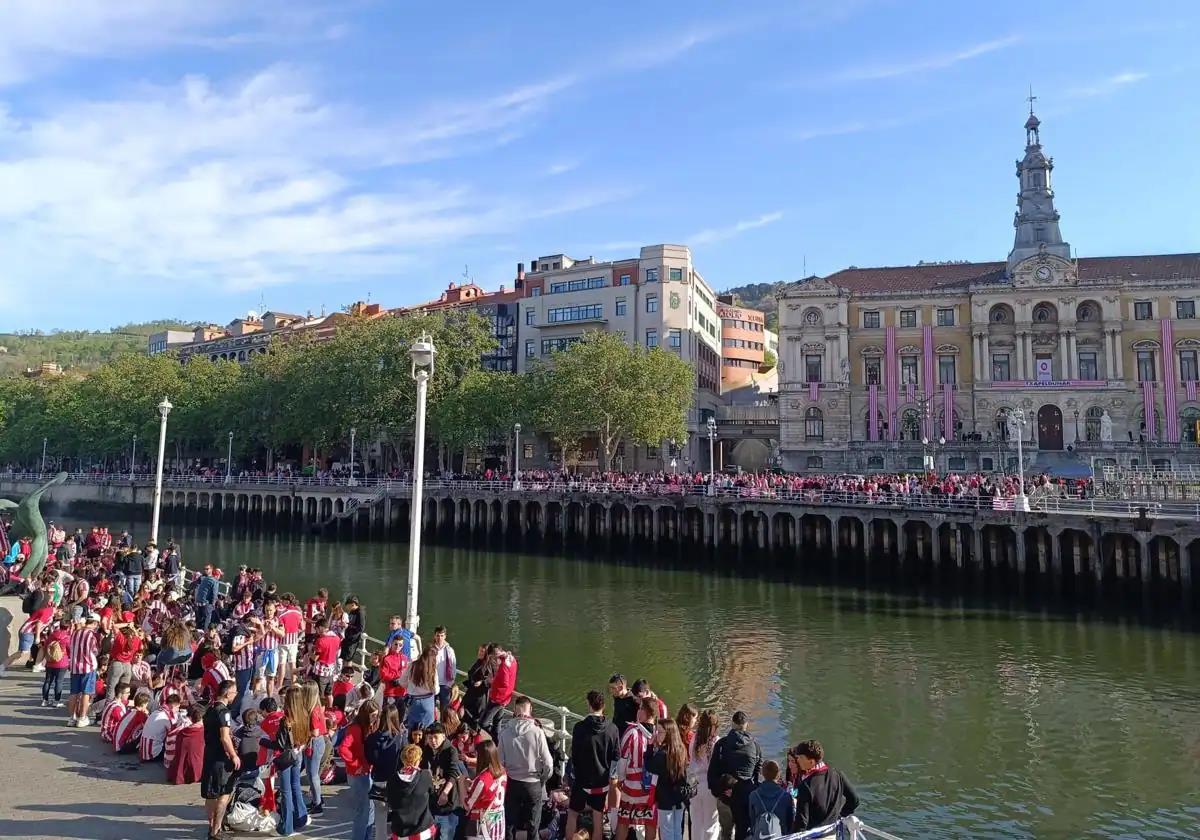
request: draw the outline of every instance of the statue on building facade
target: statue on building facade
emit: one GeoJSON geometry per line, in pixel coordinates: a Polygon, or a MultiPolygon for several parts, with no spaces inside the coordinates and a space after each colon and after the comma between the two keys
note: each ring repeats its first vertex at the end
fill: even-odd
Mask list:
{"type": "Polygon", "coordinates": [[[1099,421],[1100,429],[1099,433],[1101,442],[1111,443],[1112,439],[1112,420],[1107,410],[1104,410],[1099,421]]]}

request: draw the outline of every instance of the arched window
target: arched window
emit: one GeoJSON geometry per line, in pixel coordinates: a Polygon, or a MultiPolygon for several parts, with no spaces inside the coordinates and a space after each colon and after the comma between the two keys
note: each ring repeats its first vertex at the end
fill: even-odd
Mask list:
{"type": "Polygon", "coordinates": [[[1200,409],[1193,407],[1184,408],[1180,413],[1180,431],[1182,440],[1190,443],[1194,443],[1198,442],[1197,425],[1200,421],[1200,409]]]}
{"type": "MultiPolygon", "coordinates": [[[[951,409],[951,435],[947,438],[953,440],[958,438],[962,428],[956,410],[951,409]]],[[[933,431],[935,438],[944,435],[945,425],[945,408],[939,410],[936,428],[933,431]]]]}
{"type": "Polygon", "coordinates": [[[1009,438],[1009,429],[1007,419],[1008,408],[1001,408],[995,416],[996,438],[1001,441],[1007,441],[1009,438]]]}
{"type": "Polygon", "coordinates": [[[916,410],[911,408],[904,411],[901,418],[901,439],[904,440],[916,441],[921,439],[921,427],[920,416],[916,410]]]}
{"type": "Polygon", "coordinates": [[[1154,410],[1147,424],[1144,412],[1139,413],[1139,436],[1147,436],[1149,434],[1155,440],[1159,440],[1160,420],[1157,410],[1154,410]]]}
{"type": "Polygon", "coordinates": [[[1077,321],[1086,322],[1094,322],[1099,320],[1100,314],[1099,307],[1094,302],[1086,301],[1078,305],[1076,315],[1077,321]]]}
{"type": "Polygon", "coordinates": [[[1036,305],[1033,311],[1033,321],[1037,323],[1049,323],[1057,321],[1057,312],[1053,305],[1046,303],[1036,305]]]}
{"type": "Polygon", "coordinates": [[[1005,304],[997,304],[990,309],[989,318],[989,322],[997,324],[1010,324],[1013,320],[1013,314],[1011,308],[1005,304]]]}
{"type": "Polygon", "coordinates": [[[814,406],[807,409],[805,415],[805,436],[807,440],[823,440],[823,414],[819,408],[814,406]]]}
{"type": "Polygon", "coordinates": [[[1103,409],[1099,407],[1090,407],[1085,414],[1085,440],[1090,441],[1100,441],[1101,419],[1103,415],[1103,409]]]}
{"type": "Polygon", "coordinates": [[[806,469],[823,469],[823,458],[820,456],[808,456],[806,460],[806,469]]]}

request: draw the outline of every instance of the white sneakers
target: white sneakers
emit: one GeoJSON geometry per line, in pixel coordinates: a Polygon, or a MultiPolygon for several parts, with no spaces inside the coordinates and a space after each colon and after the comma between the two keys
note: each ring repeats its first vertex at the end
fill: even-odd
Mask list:
{"type": "Polygon", "coordinates": [[[39,662],[33,666],[32,671],[34,673],[40,673],[45,672],[46,668],[44,663],[39,662]]]}
{"type": "Polygon", "coordinates": [[[78,723],[76,724],[78,728],[85,728],[91,725],[91,721],[87,718],[78,718],[78,723]]]}
{"type": "Polygon", "coordinates": [[[74,728],[79,726],[79,718],[72,717],[67,720],[66,726],[74,728]]]}

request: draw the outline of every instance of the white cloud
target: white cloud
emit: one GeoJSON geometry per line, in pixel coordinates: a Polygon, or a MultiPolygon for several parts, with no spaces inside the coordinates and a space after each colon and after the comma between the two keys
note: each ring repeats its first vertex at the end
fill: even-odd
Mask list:
{"type": "Polygon", "coordinates": [[[1108,95],[1118,90],[1140,82],[1148,78],[1149,74],[1145,72],[1135,71],[1124,71],[1099,80],[1090,84],[1074,88],[1068,91],[1069,96],[1075,98],[1090,98],[1108,95]]]}
{"type": "Polygon", "coordinates": [[[894,63],[868,64],[845,68],[807,84],[839,83],[889,79],[947,69],[959,64],[1021,43],[1021,36],[1011,35],[944,52],[934,53],[894,63]]]}
{"type": "Polygon", "coordinates": [[[577,169],[580,165],[579,160],[562,160],[549,164],[544,171],[544,175],[548,177],[555,177],[567,174],[577,169]]]}
{"type": "Polygon", "coordinates": [[[843,123],[837,123],[826,125],[816,125],[796,132],[791,136],[795,141],[802,142],[823,138],[843,136],[892,128],[904,125],[908,120],[896,118],[886,118],[871,120],[856,120],[843,123]]]}
{"type": "Polygon", "coordinates": [[[9,294],[22,285],[52,283],[57,292],[104,274],[134,290],[153,280],[243,289],[307,279],[390,272],[424,248],[477,235],[513,230],[523,219],[569,213],[629,195],[618,187],[576,191],[560,204],[530,203],[518,196],[482,195],[464,185],[401,177],[393,165],[464,153],[494,143],[496,135],[515,130],[573,82],[568,78],[554,79],[472,102],[444,103],[391,124],[318,96],[291,67],[277,66],[227,88],[195,75],[169,87],[147,87],[126,98],[66,105],[44,116],[25,116],[0,102],[0,288],[9,294]]]}
{"type": "Polygon", "coordinates": [[[689,245],[702,245],[730,239],[747,231],[767,226],[781,220],[784,214],[780,211],[760,215],[752,219],[739,221],[732,225],[721,228],[712,228],[701,231],[689,237],[685,240],[689,245]]]}

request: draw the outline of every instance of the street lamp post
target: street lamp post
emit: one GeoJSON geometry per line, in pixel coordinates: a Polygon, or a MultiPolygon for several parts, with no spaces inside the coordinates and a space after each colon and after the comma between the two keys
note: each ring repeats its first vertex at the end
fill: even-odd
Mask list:
{"type": "Polygon", "coordinates": [[[710,416],[707,421],[707,425],[710,447],[709,495],[715,495],[715,451],[716,423],[715,418],[710,416]]]}
{"type": "Polygon", "coordinates": [[[44,437],[43,440],[43,444],[41,462],[41,469],[40,471],[43,475],[45,472],[45,465],[46,459],[48,438],[44,437]]]}
{"type": "Polygon", "coordinates": [[[137,440],[137,436],[135,433],[132,438],[131,458],[130,465],[130,478],[131,484],[135,479],[136,450],[137,440]]]}
{"type": "Polygon", "coordinates": [[[352,486],[356,484],[354,476],[354,463],[355,449],[356,427],[351,427],[350,432],[350,452],[348,485],[352,486]]]}
{"type": "Polygon", "coordinates": [[[228,434],[227,457],[227,468],[226,472],[225,483],[228,484],[231,482],[232,450],[232,445],[234,438],[234,433],[231,429],[228,434]]]}
{"type": "Polygon", "coordinates": [[[411,345],[412,376],[416,383],[416,404],[412,495],[410,506],[410,540],[406,616],[407,629],[416,634],[419,622],[418,602],[419,594],[420,546],[423,513],[422,488],[423,480],[425,435],[425,420],[428,382],[433,373],[437,352],[429,335],[424,333],[411,345]]]}
{"type": "Polygon", "coordinates": [[[152,502],[152,519],[149,539],[157,545],[160,516],[165,450],[165,439],[168,416],[173,406],[165,395],[158,407],[160,415],[160,423],[158,453],[155,484],[152,502]]]}
{"type": "Polygon", "coordinates": [[[519,422],[514,424],[514,457],[513,461],[514,465],[513,486],[514,490],[521,490],[520,477],[520,434],[523,426],[519,422]]]}
{"type": "Polygon", "coordinates": [[[1080,413],[1078,409],[1074,409],[1073,413],[1074,417],[1075,425],[1075,442],[1076,448],[1080,439],[1079,430],[1079,421],[1080,413]]]}
{"type": "Polygon", "coordinates": [[[1010,416],[1016,421],[1017,431],[1018,475],[1018,494],[1015,500],[1015,508],[1023,512],[1029,512],[1029,501],[1025,491],[1023,456],[1023,444],[1024,428],[1026,421],[1024,409],[1010,409],[1010,416]]]}

